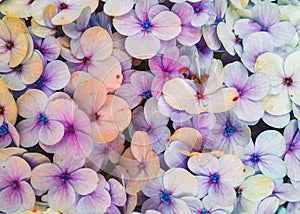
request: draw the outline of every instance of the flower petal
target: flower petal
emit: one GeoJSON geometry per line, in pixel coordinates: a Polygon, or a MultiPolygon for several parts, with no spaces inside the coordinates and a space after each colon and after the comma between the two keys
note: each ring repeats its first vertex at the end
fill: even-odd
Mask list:
{"type": "Polygon", "coordinates": [[[12,186],[10,186],[0,191],[0,210],[6,212],[11,213],[15,212],[21,207],[22,203],[22,198],[21,194],[18,189],[17,189],[12,186]]]}
{"type": "Polygon", "coordinates": [[[64,135],[64,128],[63,124],[57,121],[50,120],[48,121],[40,127],[40,129],[38,133],[38,138],[40,142],[41,143],[49,145],[52,145],[60,141],[64,135]]]}

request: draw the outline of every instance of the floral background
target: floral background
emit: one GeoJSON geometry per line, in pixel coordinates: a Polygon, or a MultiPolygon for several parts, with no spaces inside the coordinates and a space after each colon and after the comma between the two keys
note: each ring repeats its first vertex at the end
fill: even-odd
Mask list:
{"type": "Polygon", "coordinates": [[[9,213],[130,214],[257,214],[300,214],[300,105],[300,2],[296,0],[261,1],[257,0],[97,0],[0,0],[0,213],[9,213]]]}

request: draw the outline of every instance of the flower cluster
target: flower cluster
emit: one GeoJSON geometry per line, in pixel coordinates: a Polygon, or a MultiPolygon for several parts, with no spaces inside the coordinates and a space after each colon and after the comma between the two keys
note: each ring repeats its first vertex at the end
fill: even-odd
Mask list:
{"type": "Polygon", "coordinates": [[[300,5],[298,0],[103,0],[0,0],[0,213],[17,214],[39,213],[52,214],[160,214],[267,213],[298,214],[300,209],[300,5]]]}

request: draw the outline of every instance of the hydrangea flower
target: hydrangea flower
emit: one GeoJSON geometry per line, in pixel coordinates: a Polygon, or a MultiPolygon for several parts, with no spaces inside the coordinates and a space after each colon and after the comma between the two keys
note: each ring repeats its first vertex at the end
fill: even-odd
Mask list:
{"type": "Polygon", "coordinates": [[[25,160],[20,157],[16,156],[10,156],[1,164],[0,171],[0,210],[4,212],[12,213],[21,210],[32,209],[34,205],[35,201],[35,195],[33,189],[27,181],[31,178],[31,169],[29,165],[25,160]]]}
{"type": "Polygon", "coordinates": [[[112,39],[106,30],[98,26],[87,29],[81,36],[80,39],[80,44],[77,48],[75,45],[73,51],[63,47],[62,49],[61,56],[67,60],[67,64],[71,72],[78,71],[88,71],[89,74],[95,78],[100,79],[109,91],[113,91],[119,87],[120,87],[122,81],[121,66],[119,61],[115,57],[111,56],[113,47],[112,39]],[[77,56],[73,55],[78,52],[77,56]]]}
{"type": "Polygon", "coordinates": [[[144,202],[142,206],[142,210],[143,214],[146,210],[154,210],[159,211],[162,213],[184,213],[188,214],[192,212],[191,211],[187,203],[182,198],[189,197],[195,197],[198,188],[197,181],[194,176],[185,169],[178,168],[174,168],[165,172],[161,171],[160,175],[154,183],[147,183],[141,191],[149,198],[144,202]]]}
{"type": "Polygon", "coordinates": [[[298,125],[297,120],[291,120],[284,130],[284,135],[286,142],[286,148],[284,156],[284,160],[287,166],[287,174],[289,178],[293,181],[300,181],[300,159],[299,155],[300,147],[300,134],[298,125]]]}
{"type": "Polygon", "coordinates": [[[62,123],[56,120],[53,116],[56,112],[51,110],[52,102],[48,98],[46,94],[39,90],[31,89],[18,98],[17,102],[19,110],[19,114],[25,119],[19,122],[16,127],[19,131],[21,139],[21,145],[25,147],[31,147],[37,144],[37,143],[49,145],[53,145],[57,143],[61,140],[64,135],[64,127],[62,123]]]}
{"type": "Polygon", "coordinates": [[[273,130],[266,130],[257,136],[254,146],[253,141],[252,141],[246,146],[244,156],[242,159],[244,164],[251,166],[257,171],[261,171],[264,175],[273,179],[283,178],[287,172],[287,167],[285,163],[280,157],[282,156],[285,150],[285,140],[283,136],[277,131],[273,130]]]}
{"type": "Polygon", "coordinates": [[[91,121],[91,135],[90,135],[94,142],[101,143],[109,142],[115,139],[124,129],[128,127],[131,119],[131,112],[128,105],[124,100],[119,97],[112,95],[107,95],[107,91],[105,87],[100,80],[93,78],[89,80],[81,83],[76,89],[73,96],[75,101],[78,103],[79,108],[83,110],[88,116],[91,121]],[[90,98],[87,102],[86,96],[89,94],[90,98]]]}
{"type": "Polygon", "coordinates": [[[160,163],[157,155],[152,151],[152,147],[151,140],[147,133],[143,131],[136,131],[133,136],[131,143],[131,147],[126,150],[123,154],[120,161],[120,165],[124,167],[127,171],[129,176],[129,180],[126,186],[126,192],[130,194],[135,194],[139,191],[146,185],[148,181],[154,182],[158,175],[160,167],[160,163]]]}
{"type": "Polygon", "coordinates": [[[51,20],[51,22],[55,25],[65,25],[70,23],[77,19],[84,8],[88,6],[90,7],[93,13],[96,9],[98,5],[98,1],[96,0],[90,0],[82,2],[80,1],[70,0],[66,1],[54,0],[49,1],[43,0],[36,0],[32,3],[31,8],[31,14],[33,18],[37,23],[41,25],[45,25],[47,21],[43,19],[43,13],[45,8],[49,5],[53,5],[57,7],[58,8],[58,12],[51,20]]]}
{"type": "Polygon", "coordinates": [[[53,163],[47,163],[41,164],[33,169],[31,177],[31,183],[33,187],[39,190],[49,190],[47,194],[47,201],[50,207],[59,211],[64,212],[71,208],[75,202],[77,194],[86,195],[92,192],[97,188],[98,182],[98,178],[97,174],[93,170],[86,168],[82,168],[84,163],[84,159],[74,159],[69,155],[65,153],[60,154],[56,153],[53,158],[53,163]]]}
{"type": "Polygon", "coordinates": [[[244,178],[242,174],[244,167],[240,159],[233,155],[228,154],[223,156],[218,159],[210,153],[203,154],[205,153],[197,155],[191,157],[188,162],[188,166],[191,171],[196,174],[196,178],[198,182],[198,190],[197,197],[201,198],[207,195],[217,204],[223,206],[228,206],[233,204],[236,195],[234,187],[240,185],[244,178]]]}
{"type": "Polygon", "coordinates": [[[17,146],[19,146],[20,142],[20,137],[18,132],[14,126],[10,123],[4,120],[2,124],[0,126],[0,149],[7,147],[11,142],[15,142],[13,143],[17,146]]]}
{"type": "Polygon", "coordinates": [[[189,68],[190,60],[189,62],[188,56],[184,55],[180,56],[179,50],[177,47],[173,47],[166,50],[163,55],[157,55],[153,57],[149,60],[149,65],[151,72],[155,75],[153,79],[151,88],[153,97],[157,98],[158,99],[161,95],[163,86],[167,81],[177,77],[183,77],[183,73],[187,71],[189,68]]]}
{"type": "Polygon", "coordinates": [[[10,123],[15,124],[15,123],[17,119],[17,110],[18,112],[17,106],[12,94],[11,93],[7,88],[2,81],[1,77],[0,80],[0,123],[2,124],[4,121],[5,120],[10,123]]]}
{"type": "Polygon", "coordinates": [[[289,113],[292,109],[292,102],[299,105],[300,103],[300,96],[299,98],[300,90],[300,86],[299,84],[300,76],[299,72],[295,72],[300,68],[299,56],[300,58],[300,51],[296,51],[287,56],[285,60],[278,55],[270,52],[264,54],[258,57],[255,64],[255,68],[256,72],[262,72],[268,75],[271,81],[271,94],[266,97],[263,101],[266,113],[267,112],[274,115],[280,115],[289,113]],[[278,100],[281,100],[280,105],[278,104],[278,100]]]}
{"type": "Polygon", "coordinates": [[[243,155],[244,148],[250,141],[251,134],[250,129],[245,123],[239,120],[235,113],[231,110],[221,113],[215,114],[216,120],[214,127],[211,131],[214,135],[213,141],[206,144],[206,148],[209,148],[213,150],[223,150],[227,154],[232,154],[237,156],[242,157],[243,155]]]}
{"type": "Polygon", "coordinates": [[[234,63],[227,64],[224,68],[226,74],[225,81],[225,85],[229,87],[235,87],[239,94],[239,98],[237,104],[233,107],[233,111],[235,112],[239,119],[250,122],[254,122],[259,120],[263,116],[264,112],[264,106],[260,100],[264,98],[268,93],[270,89],[270,82],[267,75],[263,75],[259,73],[256,73],[248,77],[248,73],[246,68],[244,67],[242,63],[238,62],[232,62],[234,63]]]}
{"type": "Polygon", "coordinates": [[[135,71],[129,76],[128,81],[123,84],[115,91],[115,95],[116,95],[126,100],[130,107],[132,109],[139,105],[143,100],[146,100],[152,97],[152,92],[151,87],[154,76],[151,73],[142,71],[135,71]]]}
{"type": "Polygon", "coordinates": [[[128,36],[125,41],[125,47],[128,53],[135,58],[146,59],[150,58],[157,54],[160,48],[161,44],[161,40],[163,41],[170,40],[178,36],[181,31],[181,19],[174,13],[167,10],[169,9],[163,6],[158,6],[158,0],[143,0],[137,2],[135,6],[135,10],[131,10],[131,11],[124,15],[115,17],[113,20],[113,24],[116,29],[119,33],[123,35],[128,36]],[[151,43],[151,46],[147,45],[151,43]]]}
{"type": "Polygon", "coordinates": [[[159,111],[157,105],[157,101],[155,98],[151,98],[145,103],[145,107],[137,107],[133,112],[132,119],[131,123],[129,127],[129,132],[132,137],[134,132],[138,130],[144,131],[148,134],[151,139],[153,150],[157,153],[163,152],[166,148],[168,140],[170,136],[170,131],[168,127],[167,129],[168,118],[162,115],[159,111]]]}
{"type": "Polygon", "coordinates": [[[274,43],[274,47],[279,47],[289,42],[293,37],[295,33],[295,28],[290,22],[286,21],[280,21],[281,17],[280,16],[280,11],[278,6],[274,4],[266,3],[256,3],[251,9],[251,13],[254,19],[241,19],[236,21],[234,27],[235,32],[240,38],[244,39],[248,35],[255,32],[265,32],[270,35],[274,43]]]}
{"type": "Polygon", "coordinates": [[[53,60],[47,64],[44,68],[43,72],[37,81],[27,87],[38,89],[42,91],[49,96],[49,95],[53,94],[56,90],[60,90],[66,86],[69,82],[71,76],[67,65],[63,62],[59,60],[53,60]]]}
{"type": "Polygon", "coordinates": [[[194,82],[188,81],[181,78],[174,78],[166,82],[163,87],[163,95],[168,104],[175,108],[179,110],[184,110],[191,114],[199,114],[205,112],[216,113],[223,112],[232,108],[236,103],[238,99],[238,92],[233,88],[221,88],[225,78],[225,73],[221,61],[215,59],[208,70],[208,79],[202,84],[200,80],[202,75],[194,76],[194,82]]]}
{"type": "Polygon", "coordinates": [[[208,25],[213,24],[216,18],[216,9],[213,3],[214,2],[212,2],[208,0],[204,0],[200,1],[189,1],[189,3],[193,8],[193,15],[191,21],[191,25],[197,27],[201,27],[206,24],[208,25]]]}
{"type": "Polygon", "coordinates": [[[86,157],[90,155],[93,149],[94,144],[92,138],[90,137],[91,129],[91,122],[86,113],[78,108],[72,100],[60,98],[57,98],[50,103],[52,104],[48,106],[48,117],[63,124],[64,129],[64,133],[62,138],[58,142],[53,145],[39,144],[46,152],[51,153],[67,153],[74,158],[80,159],[86,157]]]}

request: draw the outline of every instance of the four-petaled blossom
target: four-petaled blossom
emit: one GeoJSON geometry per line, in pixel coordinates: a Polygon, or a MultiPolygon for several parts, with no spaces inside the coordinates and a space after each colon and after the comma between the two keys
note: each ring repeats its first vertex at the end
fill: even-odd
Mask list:
{"type": "Polygon", "coordinates": [[[165,172],[161,170],[157,179],[154,183],[147,183],[145,187],[142,190],[143,194],[149,197],[142,205],[142,210],[143,214],[146,210],[156,210],[162,213],[181,213],[190,214],[191,211],[188,205],[184,200],[184,198],[192,198],[196,196],[198,187],[197,181],[193,175],[185,169],[177,168],[173,168],[165,172]]]}
{"type": "Polygon", "coordinates": [[[16,156],[11,156],[6,159],[0,166],[0,210],[4,212],[12,213],[18,211],[16,210],[32,209],[34,205],[35,201],[35,195],[33,190],[29,183],[27,182],[30,178],[31,174],[31,169],[29,165],[25,160],[20,157],[16,156]]]}
{"type": "Polygon", "coordinates": [[[74,159],[69,155],[65,153],[58,154],[58,153],[53,156],[53,163],[47,163],[41,164],[34,168],[32,172],[31,179],[31,183],[34,188],[38,190],[44,191],[49,190],[47,194],[47,201],[50,207],[60,211],[60,212],[64,212],[71,208],[74,204],[76,200],[76,195],[86,195],[92,192],[97,188],[98,182],[98,177],[96,172],[90,169],[86,168],[82,168],[84,163],[84,159],[74,159]]]}
{"type": "Polygon", "coordinates": [[[243,174],[242,174],[244,167],[240,159],[233,155],[227,154],[218,159],[211,154],[207,153],[204,153],[191,157],[188,162],[188,166],[191,171],[196,174],[196,176],[198,183],[198,192],[197,197],[201,198],[207,195],[217,204],[224,206],[228,206],[234,203],[236,193],[235,192],[234,187],[240,184],[243,180],[243,174]]]}

